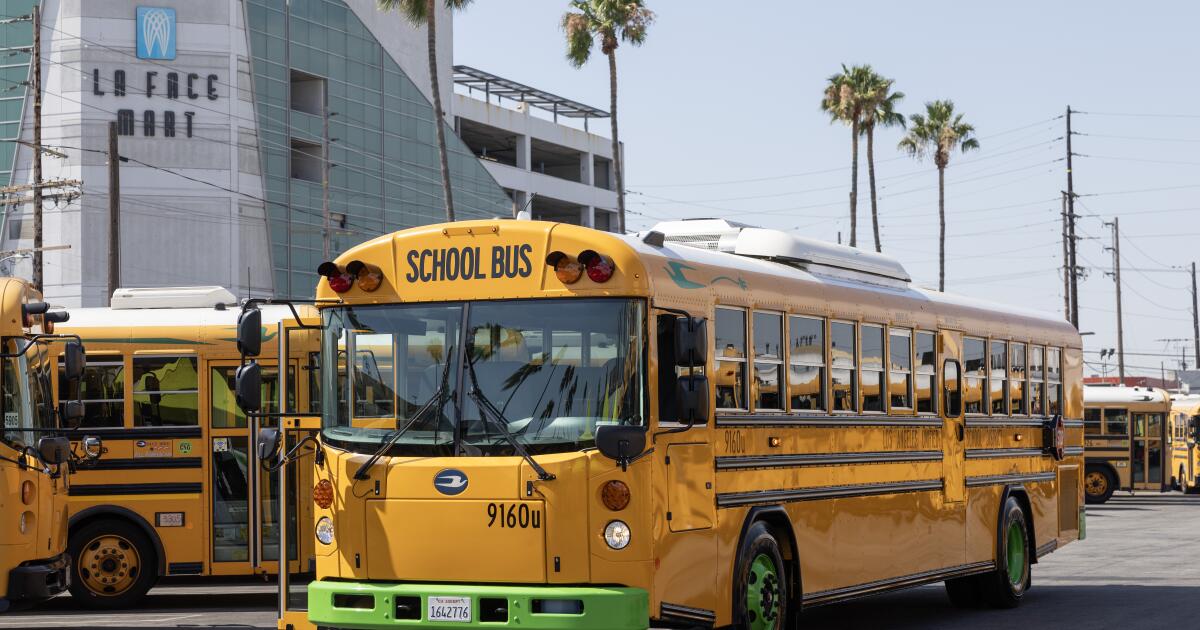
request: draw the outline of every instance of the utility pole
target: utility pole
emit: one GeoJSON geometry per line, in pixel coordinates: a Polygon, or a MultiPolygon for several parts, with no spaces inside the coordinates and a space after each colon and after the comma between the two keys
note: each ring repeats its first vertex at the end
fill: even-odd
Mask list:
{"type": "Polygon", "coordinates": [[[331,224],[330,217],[329,197],[331,169],[330,134],[329,123],[330,113],[328,103],[328,88],[322,88],[323,94],[323,135],[322,140],[323,144],[322,181],[322,233],[323,261],[331,260],[331,236],[330,232],[331,224]]]}
{"type": "Polygon", "coordinates": [[[111,297],[120,286],[120,160],[118,148],[118,131],[116,122],[108,122],[108,193],[109,225],[108,280],[108,299],[111,303],[111,297]]]}
{"type": "Polygon", "coordinates": [[[1113,270],[1112,275],[1116,284],[1117,328],[1117,334],[1118,368],[1120,383],[1124,385],[1125,371],[1123,344],[1123,325],[1119,243],[1119,217],[1114,217],[1113,222],[1105,222],[1105,225],[1112,227],[1112,247],[1105,248],[1113,252],[1113,270]]]}
{"type": "Polygon", "coordinates": [[[1070,262],[1068,245],[1067,208],[1066,193],[1062,194],[1062,232],[1061,232],[1063,248],[1063,265],[1064,319],[1071,321],[1071,307],[1070,276],[1073,272],[1070,266],[1070,262]]]}
{"type": "Polygon", "coordinates": [[[1075,194],[1073,190],[1073,165],[1071,120],[1072,110],[1068,104],[1065,117],[1066,121],[1066,137],[1067,188],[1066,192],[1069,246],[1070,270],[1071,305],[1070,321],[1078,330],[1079,323],[1078,270],[1076,258],[1076,247],[1074,202],[1075,194]]]}
{"type": "Polygon", "coordinates": [[[33,44],[32,48],[31,83],[33,94],[33,188],[32,192],[34,233],[32,283],[39,292],[43,292],[43,213],[41,144],[42,95],[41,74],[41,3],[32,6],[33,44]]]}
{"type": "Polygon", "coordinates": [[[1192,262],[1191,266],[1192,282],[1192,303],[1193,325],[1193,339],[1195,346],[1195,354],[1196,362],[1200,365],[1200,312],[1197,307],[1197,280],[1196,263],[1192,262]]]}

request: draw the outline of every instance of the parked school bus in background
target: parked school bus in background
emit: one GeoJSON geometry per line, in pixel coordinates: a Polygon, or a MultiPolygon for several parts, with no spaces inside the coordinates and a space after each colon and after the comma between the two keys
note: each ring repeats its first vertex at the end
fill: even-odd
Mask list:
{"type": "Polygon", "coordinates": [[[1200,491],[1200,395],[1176,396],[1172,402],[1168,432],[1170,441],[1170,466],[1172,486],[1188,494],[1200,491]]]}
{"type": "MultiPolygon", "coordinates": [[[[0,433],[0,612],[53,597],[67,588],[69,560],[66,551],[68,479],[75,464],[69,437],[57,436],[56,413],[51,394],[52,370],[47,346],[63,338],[53,334],[54,325],[67,319],[65,311],[51,311],[38,292],[22,279],[0,278],[0,414],[4,418],[0,433]]],[[[82,371],[83,351],[76,341],[61,344],[65,362],[64,385],[77,384],[82,371]]],[[[91,437],[81,438],[79,446],[91,459],[98,456],[102,445],[91,437]]],[[[77,400],[63,408],[64,421],[74,420],[80,409],[77,400]]]]}
{"type": "Polygon", "coordinates": [[[1085,484],[1086,500],[1090,503],[1105,503],[1116,490],[1143,490],[1166,491],[1169,486],[1169,462],[1167,421],[1171,408],[1170,396],[1165,390],[1141,387],[1088,385],[1084,387],[1086,469],[1085,484]]]}
{"type": "MultiPolygon", "coordinates": [[[[285,414],[282,431],[316,443],[316,455],[296,461],[275,430],[260,434],[258,454],[286,470],[312,470],[317,570],[303,601],[284,583],[280,627],[407,627],[646,628],[651,620],[707,626],[789,628],[798,609],[941,580],[957,605],[1016,606],[1030,584],[1030,564],[1082,535],[1083,410],[1080,336],[1057,318],[916,288],[897,262],[879,255],[718,221],[669,223],[641,236],[620,236],[559,223],[479,220],[411,229],[366,242],[319,268],[321,418],[285,414]]],[[[259,350],[256,305],[248,303],[238,337],[249,359],[259,350]]],[[[239,371],[238,394],[253,411],[259,371],[250,361],[239,371]]],[[[286,322],[277,338],[289,344],[286,322]]]]}
{"type": "MultiPolygon", "coordinates": [[[[87,345],[88,362],[83,381],[84,428],[103,437],[108,453],[102,461],[78,474],[71,487],[69,548],[73,563],[71,594],[85,606],[100,608],[125,608],[135,605],[160,577],[271,574],[278,572],[275,538],[279,533],[277,483],[254,462],[250,449],[257,428],[235,404],[232,387],[239,356],[235,347],[236,307],[226,310],[237,298],[219,286],[117,290],[110,308],[75,308],[71,321],[60,329],[79,335],[87,345]]],[[[287,369],[302,376],[290,380],[289,404],[309,405],[309,366],[305,357],[294,357],[287,369]]],[[[294,536],[288,554],[293,566],[311,564],[312,536],[294,536]]],[[[279,361],[275,355],[263,356],[263,390],[274,401],[279,361]]],[[[292,313],[284,306],[264,310],[269,325],[292,313]]],[[[299,523],[308,524],[307,503],[300,505],[299,523]]]]}

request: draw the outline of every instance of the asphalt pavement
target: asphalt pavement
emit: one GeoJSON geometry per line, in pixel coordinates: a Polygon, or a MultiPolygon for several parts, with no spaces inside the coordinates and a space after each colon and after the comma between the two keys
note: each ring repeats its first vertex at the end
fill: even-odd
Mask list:
{"type": "MultiPolygon", "coordinates": [[[[806,630],[934,630],[950,628],[1044,630],[1067,628],[1120,629],[1159,627],[1200,628],[1194,608],[1200,591],[1200,496],[1119,493],[1106,505],[1088,507],[1088,540],[1067,546],[1043,558],[1033,571],[1033,587],[1016,610],[962,610],[951,607],[940,584],[805,611],[800,626],[806,630]]],[[[0,629],[23,628],[34,630],[63,628],[214,629],[274,628],[274,585],[254,581],[222,582],[201,581],[195,584],[170,583],[155,588],[139,610],[99,614],[76,607],[69,596],[58,597],[28,612],[0,614],[0,629]]]]}

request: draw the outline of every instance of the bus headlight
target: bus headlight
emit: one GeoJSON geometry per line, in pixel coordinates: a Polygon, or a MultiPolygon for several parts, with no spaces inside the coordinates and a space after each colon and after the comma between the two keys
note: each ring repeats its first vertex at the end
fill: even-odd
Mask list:
{"type": "Polygon", "coordinates": [[[31,513],[27,512],[22,512],[19,516],[19,532],[22,534],[26,534],[28,527],[28,520],[27,516],[31,513]]]}
{"type": "Polygon", "coordinates": [[[33,503],[35,496],[35,486],[33,482],[29,480],[24,480],[21,485],[21,500],[24,505],[30,505],[33,503]]]}
{"type": "Polygon", "coordinates": [[[332,521],[327,515],[319,519],[315,527],[316,538],[323,544],[328,545],[332,544],[334,540],[334,527],[332,521]]]}
{"type": "Polygon", "coordinates": [[[615,550],[619,550],[625,548],[629,544],[631,537],[631,532],[629,526],[621,520],[615,520],[608,523],[605,529],[604,534],[605,540],[609,547],[615,550]]]}

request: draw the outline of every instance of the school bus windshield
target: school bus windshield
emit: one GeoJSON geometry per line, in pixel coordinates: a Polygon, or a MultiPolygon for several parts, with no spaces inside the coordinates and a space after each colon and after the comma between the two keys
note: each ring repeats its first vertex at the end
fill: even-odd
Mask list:
{"type": "Polygon", "coordinates": [[[374,451],[398,429],[406,429],[388,453],[395,455],[513,455],[515,450],[505,432],[532,453],[567,452],[593,445],[595,426],[606,423],[639,424],[645,421],[644,306],[641,300],[620,299],[522,300],[331,308],[324,311],[322,389],[337,394],[324,397],[325,437],[333,443],[352,450],[374,451]]]}
{"type": "Polygon", "coordinates": [[[42,434],[22,429],[53,429],[52,403],[50,396],[50,377],[47,356],[42,344],[19,339],[11,339],[5,345],[5,353],[16,353],[32,342],[32,346],[19,356],[0,359],[2,363],[2,379],[0,385],[4,423],[3,440],[13,446],[33,446],[42,434]]]}

